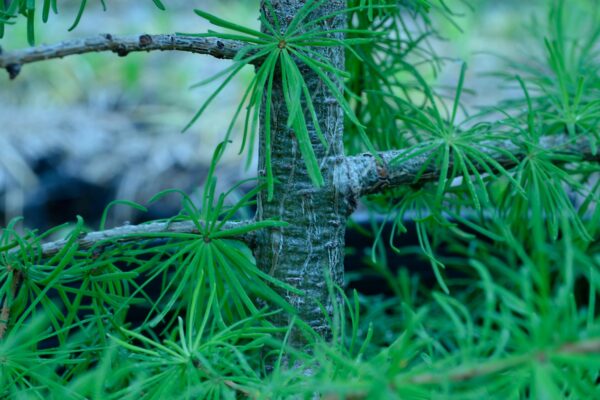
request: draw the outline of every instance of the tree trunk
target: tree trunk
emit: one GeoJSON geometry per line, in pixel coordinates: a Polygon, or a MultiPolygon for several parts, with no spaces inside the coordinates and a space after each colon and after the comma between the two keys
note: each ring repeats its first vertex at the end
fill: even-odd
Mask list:
{"type": "MultiPolygon", "coordinates": [[[[280,79],[275,79],[271,104],[263,104],[263,116],[265,107],[271,107],[272,169],[276,184],[272,201],[267,201],[266,190],[258,196],[257,220],[274,219],[289,222],[288,227],[261,231],[258,235],[256,257],[258,265],[275,277],[304,291],[306,295],[302,297],[284,292],[285,298],[297,309],[300,317],[326,338],[329,334],[326,318],[318,304],[325,306],[328,314],[332,314],[325,274],[330,274],[333,284],[343,284],[344,236],[349,208],[345,196],[339,192],[334,183],[334,168],[326,162],[328,157],[338,157],[341,163],[344,153],[342,136],[344,131],[344,117],[342,109],[316,74],[303,66],[299,66],[310,91],[323,134],[327,138],[329,149],[322,145],[317,137],[310,115],[306,112],[306,119],[313,147],[322,169],[325,185],[316,188],[309,178],[294,132],[286,125],[288,115],[280,79]]],[[[274,10],[284,30],[306,0],[272,0],[274,10]]],[[[326,47],[313,49],[324,55],[334,67],[344,70],[345,59],[343,48],[326,47]]],[[[306,21],[343,9],[346,0],[329,0],[319,7],[306,21]]],[[[319,27],[324,30],[339,29],[346,26],[345,16],[341,15],[323,22],[319,27]]],[[[261,134],[259,154],[259,174],[265,176],[265,137],[261,134]]],[[[292,343],[301,344],[302,339],[292,336],[292,343]]],[[[263,10],[269,18],[273,18],[262,5],[263,10]]],[[[264,133],[264,120],[261,129],[264,133]]],[[[283,324],[286,320],[278,320],[283,324]]]]}

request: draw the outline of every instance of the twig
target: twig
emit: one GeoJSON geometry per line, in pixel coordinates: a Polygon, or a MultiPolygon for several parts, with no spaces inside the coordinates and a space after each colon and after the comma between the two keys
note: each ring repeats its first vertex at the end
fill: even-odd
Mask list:
{"type": "MultiPolygon", "coordinates": [[[[388,189],[410,184],[415,184],[418,175],[432,153],[422,154],[411,158],[401,149],[379,153],[383,163],[369,153],[346,158],[338,167],[338,185],[357,198],[370,194],[379,193],[388,189]],[[392,161],[400,156],[406,157],[407,161],[399,163],[392,161]]],[[[564,135],[543,137],[540,142],[541,149],[554,151],[558,153],[579,156],[588,161],[600,161],[600,153],[593,154],[591,140],[584,136],[575,138],[564,135]]],[[[508,140],[493,142],[488,142],[484,144],[503,149],[502,153],[487,147],[480,149],[505,168],[513,167],[515,163],[513,158],[507,157],[506,153],[512,154],[517,159],[523,159],[526,155],[518,145],[508,140]]],[[[438,179],[440,171],[429,167],[418,179],[419,183],[438,179]]],[[[480,172],[486,172],[481,166],[477,166],[481,168],[480,172]]],[[[451,163],[449,170],[453,169],[451,163]]]]}
{"type": "MultiPolygon", "coordinates": [[[[405,385],[432,385],[443,384],[451,382],[458,383],[463,382],[493,374],[501,373],[513,368],[535,361],[543,363],[554,356],[559,355],[590,354],[600,354],[600,338],[597,338],[574,343],[565,344],[554,350],[533,352],[529,354],[520,355],[502,360],[479,364],[469,368],[459,367],[447,373],[426,373],[417,375],[400,377],[394,382],[389,383],[389,389],[393,391],[405,385]]],[[[369,397],[368,392],[360,391],[344,393],[343,399],[363,400],[369,397]]],[[[326,394],[323,399],[332,400],[337,400],[343,398],[336,394],[326,394]]]]}
{"type": "Polygon", "coordinates": [[[2,308],[0,311],[0,340],[2,340],[8,328],[8,322],[9,324],[12,302],[16,296],[21,282],[22,272],[14,269],[10,265],[6,267],[9,273],[12,272],[13,276],[11,284],[9,291],[6,295],[2,308]]]}
{"type": "Polygon", "coordinates": [[[252,394],[252,393],[234,382],[230,380],[223,380],[224,384],[227,386],[243,395],[247,398],[251,398],[253,399],[257,397],[252,394]]]}
{"type": "MultiPolygon", "coordinates": [[[[136,225],[126,225],[107,230],[90,232],[79,237],[76,242],[79,249],[89,249],[102,242],[127,242],[139,240],[144,236],[150,234],[186,233],[193,234],[200,234],[198,227],[191,221],[184,221],[180,222],[158,222],[136,225]]],[[[48,257],[54,255],[61,251],[68,243],[68,239],[64,239],[42,244],[40,250],[42,257],[48,257]]],[[[255,239],[253,232],[249,232],[233,237],[244,242],[249,246],[253,248],[255,239]]],[[[244,221],[240,222],[227,222],[222,229],[229,230],[251,224],[254,221],[244,221]]],[[[10,254],[16,254],[21,250],[16,243],[14,247],[7,252],[10,254]]]]}
{"type": "Polygon", "coordinates": [[[21,69],[22,65],[35,62],[65,57],[65,56],[95,52],[111,51],[121,56],[125,56],[131,52],[150,51],[164,51],[173,50],[210,55],[217,58],[228,59],[233,59],[246,44],[240,41],[182,35],[167,34],[153,35],[145,34],[129,36],[119,36],[108,34],[104,34],[93,37],[66,41],[51,45],[46,45],[2,53],[0,48],[0,68],[6,69],[12,79],[17,77],[21,69]]]}
{"type": "Polygon", "coordinates": [[[500,373],[516,366],[525,364],[534,360],[541,362],[545,362],[554,355],[593,354],[600,354],[600,338],[596,338],[588,340],[574,343],[565,344],[553,351],[543,351],[485,364],[482,364],[467,368],[459,368],[448,373],[438,374],[427,373],[425,374],[412,376],[409,380],[410,383],[423,385],[436,384],[447,382],[461,382],[492,374],[500,373]]]}

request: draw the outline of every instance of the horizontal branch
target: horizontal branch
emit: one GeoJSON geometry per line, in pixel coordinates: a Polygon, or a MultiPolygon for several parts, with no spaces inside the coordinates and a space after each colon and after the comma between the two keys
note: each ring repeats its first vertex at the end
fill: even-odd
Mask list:
{"type": "MultiPolygon", "coordinates": [[[[597,358],[600,353],[600,338],[593,338],[584,341],[566,344],[554,350],[539,351],[488,362],[482,361],[473,366],[465,367],[457,367],[449,371],[434,373],[427,373],[399,376],[387,385],[389,390],[393,392],[411,385],[425,386],[434,385],[447,385],[453,383],[457,384],[467,382],[478,378],[500,374],[521,368],[534,362],[542,364],[547,363],[549,359],[560,363],[560,356],[590,356],[590,359],[597,358]]],[[[369,398],[369,392],[357,391],[355,392],[346,392],[344,398],[361,399],[369,398]]],[[[322,397],[327,400],[337,400],[342,397],[332,394],[322,397]]]]}
{"type": "Polygon", "coordinates": [[[488,363],[480,363],[476,366],[465,368],[458,368],[452,371],[438,374],[430,373],[412,376],[409,380],[412,383],[421,385],[440,384],[451,382],[462,382],[484,376],[496,374],[536,361],[540,363],[545,363],[550,359],[557,356],[580,355],[592,355],[596,358],[600,353],[600,338],[595,338],[584,341],[566,344],[559,348],[553,351],[543,351],[492,362],[488,363]]]}
{"type": "MultiPolygon", "coordinates": [[[[348,157],[338,166],[338,184],[347,187],[356,199],[365,195],[379,193],[391,188],[417,183],[417,177],[419,183],[439,179],[440,171],[436,169],[433,163],[419,176],[422,169],[429,161],[430,152],[411,157],[405,150],[393,150],[379,153],[383,162],[379,161],[370,153],[348,157]],[[408,161],[401,162],[394,161],[401,156],[408,161]]],[[[600,161],[600,153],[593,154],[591,142],[589,138],[582,136],[575,138],[564,135],[543,137],[540,141],[541,149],[554,151],[561,154],[577,156],[590,161],[600,161]]],[[[526,155],[518,144],[507,140],[482,143],[480,150],[494,159],[505,168],[509,168],[515,165],[515,160],[523,159],[526,155]],[[513,157],[506,156],[510,153],[513,157]]],[[[481,166],[481,174],[486,172],[481,166]]],[[[452,158],[449,170],[452,170],[452,158]]],[[[419,152],[417,148],[412,152],[419,152]]]]}
{"type": "MultiPolygon", "coordinates": [[[[90,232],[82,235],[76,241],[78,248],[83,250],[91,248],[104,242],[108,244],[115,242],[127,242],[138,241],[148,235],[157,235],[178,233],[182,234],[200,234],[197,225],[190,221],[182,221],[180,222],[155,222],[137,225],[126,225],[107,230],[90,232]]],[[[68,239],[62,239],[57,241],[45,243],[41,245],[41,256],[46,257],[53,256],[62,250],[68,243],[68,239]]],[[[253,232],[248,232],[231,238],[242,241],[253,248],[255,239],[253,232]]],[[[239,222],[227,222],[221,230],[229,230],[239,228],[252,223],[254,221],[243,221],[239,222]]],[[[8,251],[15,255],[20,250],[18,246],[8,251]]]]}
{"type": "Polygon", "coordinates": [[[7,70],[11,79],[15,78],[20,71],[22,65],[35,62],[65,57],[65,56],[95,52],[111,51],[121,56],[125,56],[131,52],[150,51],[180,51],[210,55],[217,58],[232,59],[246,44],[239,41],[171,34],[151,35],[145,34],[129,36],[119,36],[108,34],[104,34],[93,37],[66,41],[51,45],[45,45],[3,53],[0,48],[0,67],[7,70]]]}

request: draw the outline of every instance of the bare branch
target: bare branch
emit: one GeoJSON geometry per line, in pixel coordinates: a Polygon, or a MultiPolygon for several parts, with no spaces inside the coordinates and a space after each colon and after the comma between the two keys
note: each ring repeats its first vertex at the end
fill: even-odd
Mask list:
{"type": "Polygon", "coordinates": [[[155,35],[144,34],[129,36],[117,36],[109,34],[104,34],[93,37],[66,41],[51,45],[46,45],[8,52],[0,52],[0,68],[5,68],[13,80],[18,74],[22,65],[30,63],[73,55],[95,52],[111,51],[121,56],[125,56],[131,52],[150,51],[163,51],[172,50],[211,55],[217,58],[228,59],[233,59],[236,55],[246,44],[240,41],[169,34],[155,35]]]}
{"type": "MultiPolygon", "coordinates": [[[[155,222],[137,225],[126,225],[107,230],[90,232],[81,236],[76,241],[79,249],[89,249],[103,242],[108,244],[116,242],[125,242],[138,241],[150,235],[155,235],[159,237],[162,234],[166,235],[176,233],[200,234],[197,225],[190,221],[182,221],[178,222],[155,222]]],[[[57,241],[45,243],[41,245],[41,256],[46,257],[54,255],[61,251],[68,243],[68,239],[62,239],[57,241]]],[[[233,238],[244,242],[251,247],[254,247],[255,238],[253,232],[248,232],[241,235],[235,236],[233,238]]],[[[221,230],[229,230],[243,227],[255,221],[242,221],[240,222],[227,222],[221,230]]],[[[9,254],[16,254],[20,249],[16,243],[14,248],[10,249],[9,254]]]]}
{"type": "MultiPolygon", "coordinates": [[[[346,187],[346,192],[351,194],[356,199],[365,195],[383,192],[388,189],[405,185],[415,184],[419,173],[432,153],[426,153],[410,158],[403,149],[384,152],[378,154],[384,162],[379,162],[372,154],[368,153],[356,156],[348,157],[338,165],[338,185],[346,187]],[[400,163],[393,161],[402,155],[407,161],[400,163]]],[[[551,150],[561,154],[579,156],[586,160],[600,161],[600,153],[593,154],[591,141],[588,137],[580,136],[575,138],[564,135],[543,137],[540,141],[540,147],[545,150],[551,150]]],[[[508,168],[515,165],[515,159],[521,159],[526,156],[521,147],[509,140],[493,142],[486,142],[481,145],[481,150],[493,158],[504,167],[508,168]],[[506,153],[511,154],[514,158],[509,157],[506,153]],[[499,148],[503,151],[494,150],[499,148]]],[[[440,171],[428,167],[418,180],[419,183],[438,179],[440,171]]],[[[485,172],[482,167],[481,172],[485,172]]]]}

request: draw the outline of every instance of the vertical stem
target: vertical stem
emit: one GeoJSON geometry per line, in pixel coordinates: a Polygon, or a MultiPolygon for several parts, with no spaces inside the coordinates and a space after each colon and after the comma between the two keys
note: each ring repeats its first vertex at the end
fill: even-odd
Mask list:
{"type": "Polygon", "coordinates": [[[10,265],[7,266],[7,270],[12,273],[12,279],[9,291],[6,293],[4,302],[0,311],[0,340],[3,339],[7,331],[10,318],[12,303],[17,295],[18,291],[21,281],[21,271],[13,269],[10,265]]]}
{"type": "MultiPolygon", "coordinates": [[[[275,277],[304,291],[304,296],[283,293],[286,299],[298,310],[299,316],[324,337],[330,335],[326,317],[318,305],[324,306],[328,315],[332,314],[325,273],[329,274],[334,284],[341,285],[343,281],[344,236],[347,219],[347,208],[346,199],[335,187],[332,166],[324,162],[327,157],[343,156],[343,141],[344,119],[343,110],[316,74],[305,66],[299,65],[309,88],[322,131],[328,142],[328,148],[321,144],[305,104],[304,109],[312,144],[320,164],[325,184],[321,187],[315,187],[309,177],[294,133],[287,125],[288,115],[280,78],[276,77],[273,87],[272,103],[262,107],[271,107],[271,151],[273,175],[276,181],[273,201],[267,201],[267,192],[260,193],[258,200],[257,220],[276,219],[290,223],[287,227],[262,231],[258,237],[256,255],[258,266],[275,277]]],[[[272,0],[272,5],[281,25],[284,31],[306,0],[272,0]]],[[[338,47],[313,48],[323,55],[335,68],[344,69],[345,58],[343,49],[338,47]]],[[[345,0],[330,0],[323,3],[306,21],[331,13],[345,8],[345,0]]],[[[319,27],[324,30],[338,29],[346,27],[345,15],[324,20],[319,27]]],[[[259,174],[265,176],[265,136],[261,133],[259,155],[259,174]]],[[[301,344],[301,338],[292,337],[292,343],[301,344]]],[[[263,4],[263,10],[268,18],[273,18],[263,4]]],[[[261,130],[264,134],[264,117],[261,130]]],[[[282,325],[287,320],[279,320],[282,325]]]]}

